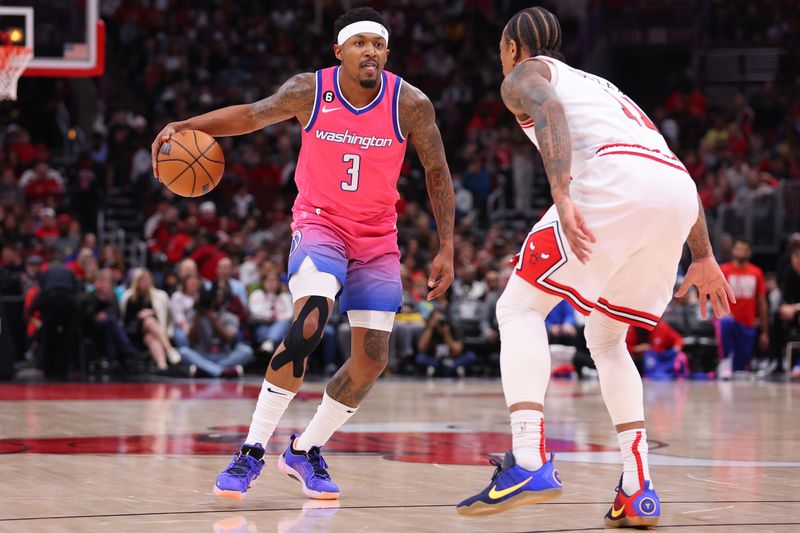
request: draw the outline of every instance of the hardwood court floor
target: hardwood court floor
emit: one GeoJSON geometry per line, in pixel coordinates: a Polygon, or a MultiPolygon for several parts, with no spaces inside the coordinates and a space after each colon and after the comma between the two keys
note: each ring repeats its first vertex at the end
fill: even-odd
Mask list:
{"type": "MultiPolygon", "coordinates": [[[[343,491],[340,507],[304,499],[297,483],[277,473],[276,460],[292,431],[303,428],[314,412],[324,384],[309,382],[289,409],[269,447],[270,454],[259,482],[242,503],[223,500],[210,494],[215,476],[227,463],[246,432],[259,387],[258,378],[242,382],[185,381],[127,384],[0,384],[0,531],[16,532],[275,532],[451,532],[592,531],[601,529],[620,474],[616,441],[596,383],[553,382],[546,407],[548,446],[558,452],[556,460],[566,490],[558,501],[475,519],[457,515],[454,504],[486,486],[493,471],[485,460],[489,453],[503,453],[510,445],[507,417],[499,381],[381,381],[349,424],[325,448],[331,472],[343,491]]],[[[680,531],[800,531],[800,386],[785,383],[647,382],[645,386],[652,476],[663,503],[662,529],[680,531]]]]}

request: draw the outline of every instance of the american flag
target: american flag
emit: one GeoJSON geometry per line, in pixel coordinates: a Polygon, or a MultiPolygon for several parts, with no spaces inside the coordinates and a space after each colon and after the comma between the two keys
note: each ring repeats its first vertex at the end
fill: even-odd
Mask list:
{"type": "Polygon", "coordinates": [[[86,59],[88,55],[88,48],[86,43],[65,43],[64,48],[63,59],[86,59]]]}

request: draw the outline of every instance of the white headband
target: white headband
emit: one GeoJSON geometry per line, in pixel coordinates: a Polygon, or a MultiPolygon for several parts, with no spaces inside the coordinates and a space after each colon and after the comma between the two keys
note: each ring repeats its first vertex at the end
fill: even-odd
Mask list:
{"type": "Polygon", "coordinates": [[[388,31],[384,26],[377,22],[372,21],[362,20],[348,25],[339,32],[337,37],[338,45],[342,45],[351,37],[357,34],[374,34],[384,38],[388,47],[389,34],[388,31]]]}

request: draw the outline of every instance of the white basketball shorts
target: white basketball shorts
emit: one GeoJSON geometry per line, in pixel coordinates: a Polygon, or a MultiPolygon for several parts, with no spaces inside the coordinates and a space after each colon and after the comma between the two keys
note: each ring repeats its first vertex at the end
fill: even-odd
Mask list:
{"type": "Polygon", "coordinates": [[[564,298],[579,312],[585,315],[597,311],[619,321],[647,329],[654,329],[672,296],[683,246],[698,215],[697,191],[693,181],[676,158],[658,154],[654,156],[645,150],[616,150],[612,148],[591,159],[571,186],[571,196],[597,239],[588,262],[583,265],[573,254],[564,236],[555,206],[551,207],[526,237],[516,263],[516,274],[542,291],[564,298]]]}

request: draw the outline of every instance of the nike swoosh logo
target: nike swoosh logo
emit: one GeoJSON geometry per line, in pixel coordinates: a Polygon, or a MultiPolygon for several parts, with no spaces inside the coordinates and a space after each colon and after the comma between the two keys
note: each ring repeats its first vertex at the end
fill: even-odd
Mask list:
{"type": "Polygon", "coordinates": [[[332,112],[337,110],[342,109],[342,107],[330,108],[325,107],[327,106],[323,106],[322,110],[321,108],[322,113],[327,113],[332,112]]]}
{"type": "Polygon", "coordinates": [[[625,507],[624,503],[623,506],[618,510],[616,509],[612,506],[611,514],[612,518],[619,518],[622,514],[625,508],[625,507]]]}
{"type": "Polygon", "coordinates": [[[489,499],[499,499],[519,489],[520,488],[532,479],[532,475],[523,481],[513,486],[503,490],[499,491],[496,490],[496,485],[492,487],[492,488],[488,494],[489,499]]]}
{"type": "Polygon", "coordinates": [[[346,410],[347,413],[353,413],[356,411],[352,410],[346,410]]]}
{"type": "Polygon", "coordinates": [[[269,387],[267,388],[268,392],[270,392],[274,394],[283,395],[281,396],[286,396],[286,394],[278,391],[273,390],[269,387]]]}

